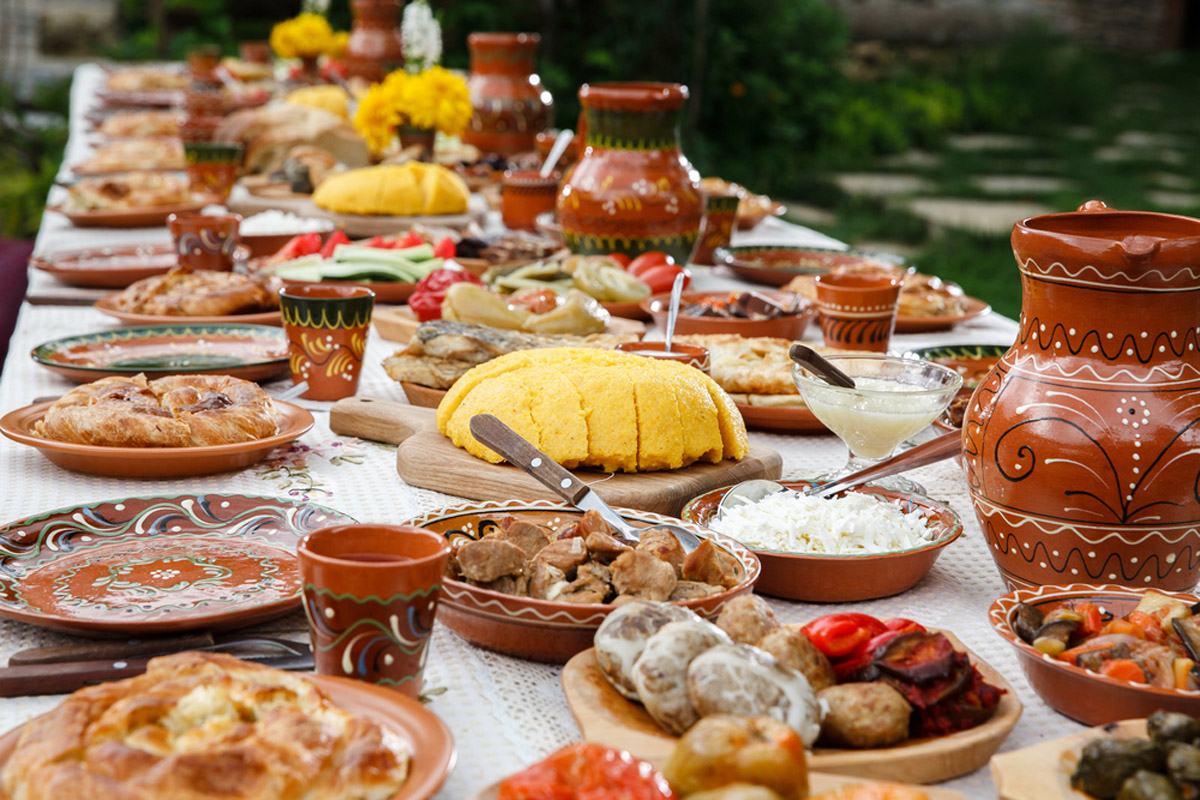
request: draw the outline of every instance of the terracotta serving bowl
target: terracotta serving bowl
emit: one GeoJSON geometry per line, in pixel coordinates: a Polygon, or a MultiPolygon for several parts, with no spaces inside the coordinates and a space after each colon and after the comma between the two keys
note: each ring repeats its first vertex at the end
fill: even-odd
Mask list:
{"type": "Polygon", "coordinates": [[[780,287],[799,275],[828,273],[837,270],[871,263],[893,268],[896,263],[880,256],[849,250],[838,250],[780,245],[746,245],[718,248],[714,253],[714,263],[725,266],[747,280],[780,287]]]}
{"type": "MultiPolygon", "coordinates": [[[[519,597],[477,587],[458,580],[445,579],[436,618],[472,644],[522,658],[551,663],[564,663],[576,654],[592,646],[596,628],[615,607],[609,604],[576,604],[519,597]]],[[[503,517],[512,516],[556,529],[570,524],[583,516],[581,511],[564,504],[544,501],[511,501],[466,504],[433,511],[406,522],[442,534],[452,541],[478,538],[494,527],[503,517]]],[[[729,599],[750,591],[759,577],[760,565],[754,554],[734,541],[699,527],[684,524],[698,535],[712,540],[737,558],[741,566],[741,581],[732,588],[712,596],[677,602],[703,616],[714,620],[729,599]]],[[[678,521],[672,518],[649,512],[617,508],[624,520],[639,528],[678,521]]]]}
{"type": "MultiPolygon", "coordinates": [[[[1087,725],[1101,725],[1120,720],[1146,717],[1159,709],[1200,715],[1200,692],[1155,687],[1110,678],[1050,657],[1020,639],[1012,625],[1018,603],[1022,602],[1045,610],[1068,600],[1090,600],[1117,617],[1131,612],[1144,595],[1146,590],[1115,585],[1070,584],[1066,585],[1049,585],[1013,591],[997,599],[989,608],[989,620],[994,629],[1015,647],[1019,662],[1030,684],[1048,705],[1069,717],[1087,725]]],[[[1190,604],[1197,602],[1197,595],[1163,592],[1190,604]]]]}
{"type": "MultiPolygon", "coordinates": [[[[681,309],[677,319],[675,332],[680,335],[699,334],[734,334],[746,337],[769,337],[796,340],[801,338],[810,321],[816,317],[816,310],[810,300],[799,298],[799,313],[763,320],[694,316],[683,313],[683,308],[690,303],[727,298],[732,292],[684,292],[681,297],[681,309]]],[[[670,297],[669,292],[649,297],[641,302],[640,307],[654,319],[656,325],[665,328],[670,297]]],[[[795,295],[781,292],[762,291],[758,292],[779,302],[791,302],[795,295]]]]}
{"type": "MultiPolygon", "coordinates": [[[[762,565],[762,573],[755,588],[761,594],[809,602],[849,602],[896,595],[913,587],[928,573],[943,549],[962,534],[962,521],[951,508],[924,496],[871,486],[861,486],[850,491],[878,496],[900,504],[907,510],[921,509],[939,537],[931,543],[907,550],[873,555],[800,554],[763,550],[752,550],[762,565]]],[[[702,526],[707,525],[715,515],[721,500],[731,487],[725,486],[695,497],[684,506],[680,517],[687,522],[702,526]]],[[[804,490],[813,484],[808,481],[780,481],[786,487],[804,490]]]]}

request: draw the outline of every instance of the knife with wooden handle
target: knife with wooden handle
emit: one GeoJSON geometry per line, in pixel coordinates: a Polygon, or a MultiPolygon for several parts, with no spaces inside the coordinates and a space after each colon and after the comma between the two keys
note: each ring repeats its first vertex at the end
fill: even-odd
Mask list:
{"type": "Polygon", "coordinates": [[[213,634],[207,630],[198,633],[125,640],[97,640],[73,644],[31,648],[14,653],[8,660],[9,666],[17,666],[100,660],[117,660],[152,656],[201,648],[210,648],[215,644],[213,634]]]}

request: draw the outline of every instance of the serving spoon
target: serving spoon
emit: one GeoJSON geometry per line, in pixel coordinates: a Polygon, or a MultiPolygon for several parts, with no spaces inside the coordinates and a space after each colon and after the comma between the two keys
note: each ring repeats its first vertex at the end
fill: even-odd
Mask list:
{"type": "Polygon", "coordinates": [[[568,146],[574,138],[574,132],[570,129],[565,129],[560,131],[539,173],[541,178],[548,178],[552,173],[554,168],[568,146]]]}
{"type": "Polygon", "coordinates": [[[681,271],[675,276],[670,297],[665,333],[665,347],[664,352],[668,353],[672,352],[672,344],[680,306],[683,286],[687,275],[681,271]]]}
{"type": "MultiPolygon", "coordinates": [[[[494,415],[478,414],[471,418],[469,425],[472,434],[476,439],[537,480],[568,503],[583,511],[595,511],[625,539],[637,543],[643,530],[629,524],[590,487],[549,457],[494,415]]],[[[698,548],[703,540],[682,526],[665,523],[653,525],[646,529],[664,529],[674,534],[686,553],[698,548]]]]}
{"type": "Polygon", "coordinates": [[[808,346],[795,342],[789,349],[789,358],[793,361],[832,385],[847,388],[857,388],[854,379],[808,346]]]}

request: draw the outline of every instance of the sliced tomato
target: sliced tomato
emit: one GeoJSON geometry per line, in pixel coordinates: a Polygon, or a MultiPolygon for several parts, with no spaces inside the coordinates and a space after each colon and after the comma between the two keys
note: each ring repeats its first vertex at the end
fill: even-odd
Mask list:
{"type": "Polygon", "coordinates": [[[451,259],[455,257],[456,246],[455,242],[449,237],[444,237],[434,248],[433,253],[435,257],[446,259],[451,259]]]}
{"type": "Polygon", "coordinates": [[[324,258],[331,258],[334,250],[339,244],[350,244],[352,240],[341,230],[336,230],[330,237],[320,251],[320,255],[324,258]]]}
{"type": "Polygon", "coordinates": [[[398,242],[398,249],[405,249],[411,247],[419,246],[425,243],[422,237],[410,231],[409,233],[398,242]]]}
{"type": "Polygon", "coordinates": [[[290,260],[304,256],[319,253],[322,247],[320,234],[315,232],[297,235],[287,242],[271,259],[272,263],[277,263],[290,260]]]}
{"type": "Polygon", "coordinates": [[[622,267],[627,269],[629,267],[631,260],[627,254],[617,252],[608,254],[609,258],[619,263],[622,267]]]}
{"type": "Polygon", "coordinates": [[[637,277],[641,277],[641,273],[651,268],[662,265],[673,265],[675,262],[673,257],[661,251],[649,251],[638,256],[631,261],[626,270],[637,277]]]}
{"type": "Polygon", "coordinates": [[[685,277],[683,288],[686,290],[690,283],[690,273],[684,268],[670,264],[662,264],[645,270],[636,276],[650,287],[653,293],[657,294],[671,291],[677,274],[683,273],[685,277]]]}

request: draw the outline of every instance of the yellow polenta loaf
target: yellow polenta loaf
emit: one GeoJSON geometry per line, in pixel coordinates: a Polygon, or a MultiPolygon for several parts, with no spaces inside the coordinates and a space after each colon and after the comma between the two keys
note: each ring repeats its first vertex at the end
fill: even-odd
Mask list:
{"type": "Polygon", "coordinates": [[[565,467],[590,466],[609,471],[646,471],[678,468],[699,461],[717,462],[724,458],[741,459],[748,451],[745,425],[733,402],[711,378],[690,366],[618,352],[578,348],[553,348],[513,352],[473,368],[455,383],[439,406],[437,416],[439,430],[458,446],[481,458],[497,464],[503,459],[470,435],[470,419],[477,413],[492,413],[565,467]]]}
{"type": "Polygon", "coordinates": [[[450,215],[466,213],[469,192],[465,183],[458,175],[439,165],[416,162],[409,162],[401,165],[382,165],[352,170],[330,176],[317,187],[312,199],[317,206],[338,213],[403,216],[420,215],[450,215]]]}

